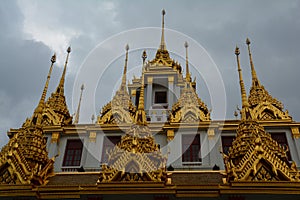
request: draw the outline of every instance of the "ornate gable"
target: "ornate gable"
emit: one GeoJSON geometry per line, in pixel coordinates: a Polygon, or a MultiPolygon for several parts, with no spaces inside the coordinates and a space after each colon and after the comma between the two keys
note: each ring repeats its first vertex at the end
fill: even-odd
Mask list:
{"type": "Polygon", "coordinates": [[[254,121],[248,121],[246,122],[242,122],[237,130],[237,137],[234,141],[231,149],[230,147],[228,158],[226,155],[225,165],[229,181],[294,181],[299,180],[299,174],[294,163],[291,165],[288,160],[286,155],[287,149],[281,146],[273,139],[269,133],[265,132],[264,128],[254,121]]]}
{"type": "Polygon", "coordinates": [[[177,102],[172,106],[172,109],[170,115],[170,122],[178,122],[176,123],[183,122],[190,123],[204,121],[210,121],[210,113],[207,107],[204,102],[200,99],[196,93],[194,88],[192,87],[190,83],[186,83],[186,87],[182,90],[181,95],[177,102]]]}
{"type": "Polygon", "coordinates": [[[145,181],[164,182],[166,178],[165,167],[167,159],[166,157],[162,156],[157,144],[155,142],[148,127],[139,125],[133,125],[126,133],[122,138],[120,142],[109,152],[107,152],[108,156],[108,163],[102,166],[102,171],[99,178],[98,183],[104,182],[119,181],[127,181],[131,182],[138,181],[145,181]]]}

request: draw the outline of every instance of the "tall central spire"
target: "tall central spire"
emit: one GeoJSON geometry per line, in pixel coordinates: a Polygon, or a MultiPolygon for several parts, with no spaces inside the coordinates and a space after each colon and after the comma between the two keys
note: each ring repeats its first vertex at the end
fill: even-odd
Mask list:
{"type": "Polygon", "coordinates": [[[186,49],[186,80],[187,82],[191,82],[191,78],[189,70],[188,59],[188,43],[186,42],[185,41],[184,46],[186,49]]]}
{"type": "Polygon", "coordinates": [[[164,17],[166,13],[164,9],[162,11],[162,31],[161,38],[160,49],[162,50],[166,50],[166,45],[164,35],[164,17]]]}
{"type": "Polygon", "coordinates": [[[249,108],[249,104],[247,99],[246,92],[242,75],[242,69],[241,71],[239,56],[240,52],[238,47],[236,47],[235,51],[236,59],[237,57],[237,62],[239,77],[240,87],[241,91],[242,105],[241,115],[241,119],[244,120],[248,119],[250,117],[249,108]]]}
{"type": "Polygon", "coordinates": [[[250,42],[251,43],[248,37],[246,40],[247,47],[248,45],[248,50],[250,62],[251,69],[252,79],[252,86],[259,86],[260,84],[260,83],[257,77],[253,62],[252,57],[250,46],[250,42]]]}
{"type": "Polygon", "coordinates": [[[125,48],[126,52],[126,56],[125,61],[123,74],[121,86],[121,90],[126,90],[126,79],[127,79],[126,77],[127,71],[128,55],[129,45],[127,44],[125,48]]]}

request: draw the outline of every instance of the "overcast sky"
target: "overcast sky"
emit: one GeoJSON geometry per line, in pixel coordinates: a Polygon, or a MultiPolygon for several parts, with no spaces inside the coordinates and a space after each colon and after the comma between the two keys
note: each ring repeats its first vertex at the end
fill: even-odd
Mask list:
{"type": "MultiPolygon", "coordinates": [[[[247,93],[250,86],[250,69],[245,40],[248,36],[251,40],[251,45],[256,71],[261,82],[270,93],[284,104],[295,121],[300,121],[300,94],[298,85],[300,70],[299,64],[300,60],[300,1],[295,0],[283,1],[270,0],[260,1],[155,1],[30,1],[22,1],[2,0],[0,7],[0,129],[0,147],[8,141],[6,134],[7,130],[20,127],[26,118],[30,117],[40,97],[49,68],[51,55],[56,51],[58,59],[52,74],[48,95],[55,89],[60,77],[65,57],[65,51],[69,44],[72,48],[66,81],[66,91],[67,101],[71,114],[75,113],[77,105],[79,87],[74,86],[82,65],[96,46],[110,39],[117,41],[118,34],[125,31],[150,27],[161,27],[161,11],[163,7],[166,11],[166,28],[174,30],[184,34],[201,45],[207,52],[218,68],[224,84],[226,95],[225,99],[228,119],[234,119],[233,113],[240,100],[238,80],[234,51],[236,45],[240,46],[242,67],[247,93]]],[[[94,112],[85,112],[85,108],[90,107],[89,99],[83,99],[81,122],[89,122],[92,114],[98,115],[101,107],[110,100],[113,93],[111,88],[102,86],[111,85],[116,86],[106,77],[95,83],[98,88],[107,88],[96,92],[94,112]]],[[[114,76],[114,82],[119,80],[124,55],[120,54],[118,58],[112,59],[110,64],[111,68],[108,77],[114,76]]],[[[214,112],[210,99],[205,81],[197,77],[198,84],[197,89],[199,95],[214,112]]],[[[166,41],[168,49],[171,53],[177,44],[183,48],[183,42],[172,43],[166,32],[166,41]]],[[[133,70],[139,64],[133,59],[136,53],[140,57],[140,51],[135,51],[129,61],[129,70],[133,70]]],[[[158,46],[161,34],[155,32],[153,43],[158,46]]],[[[191,71],[195,77],[198,68],[202,66],[195,66],[191,71]]],[[[184,60],[174,56],[184,67],[184,60]]],[[[147,59],[152,59],[154,53],[150,51],[147,59]]],[[[102,59],[100,55],[98,62],[100,68],[105,66],[101,65],[102,59]]],[[[125,49],[117,49],[119,53],[125,49]]],[[[151,37],[145,34],[145,39],[151,37]]],[[[136,37],[139,41],[142,36],[136,37]]],[[[130,37],[130,42],[135,43],[130,37]]],[[[88,88],[84,91],[88,94],[88,88]]],[[[119,45],[124,47],[123,43],[119,45]]]]}

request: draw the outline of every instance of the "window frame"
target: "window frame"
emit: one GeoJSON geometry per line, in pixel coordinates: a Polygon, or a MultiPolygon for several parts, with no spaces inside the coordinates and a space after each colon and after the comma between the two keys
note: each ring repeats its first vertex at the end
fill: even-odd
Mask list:
{"type": "Polygon", "coordinates": [[[181,139],[181,143],[182,151],[181,149],[182,156],[181,160],[183,165],[201,165],[202,163],[201,144],[201,138],[199,133],[195,134],[182,134],[181,139]]]}
{"type": "Polygon", "coordinates": [[[81,166],[82,157],[83,149],[83,141],[80,139],[68,139],[66,143],[64,157],[62,165],[62,167],[70,167],[74,166],[76,167],[81,166]],[[76,142],[80,143],[79,146],[74,147],[74,142],[76,142]],[[68,159],[69,155],[71,158],[72,159],[68,159]],[[72,144],[73,141],[73,146],[72,144]],[[73,151],[75,152],[72,152],[73,151]]]}

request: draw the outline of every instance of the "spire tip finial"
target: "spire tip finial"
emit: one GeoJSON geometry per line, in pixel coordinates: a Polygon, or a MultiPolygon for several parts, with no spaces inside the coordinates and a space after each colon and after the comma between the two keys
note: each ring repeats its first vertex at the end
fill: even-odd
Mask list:
{"type": "Polygon", "coordinates": [[[129,46],[130,45],[126,44],[125,49],[127,52],[129,50],[129,46]]]}
{"type": "Polygon", "coordinates": [[[51,62],[54,63],[56,62],[56,55],[55,52],[51,58],[51,62]]]}
{"type": "Polygon", "coordinates": [[[187,41],[185,41],[184,46],[185,48],[189,48],[187,47],[189,46],[187,41]]]}
{"type": "Polygon", "coordinates": [[[71,48],[70,45],[67,49],[67,53],[70,53],[71,52],[71,48]]]}
{"type": "Polygon", "coordinates": [[[240,53],[239,47],[237,46],[236,45],[235,51],[235,55],[239,55],[240,53]]]}
{"type": "Polygon", "coordinates": [[[246,38],[246,44],[249,45],[251,44],[249,43],[251,43],[249,38],[246,38]]]}
{"type": "Polygon", "coordinates": [[[162,10],[162,15],[165,15],[166,13],[165,9],[162,10]]]}

